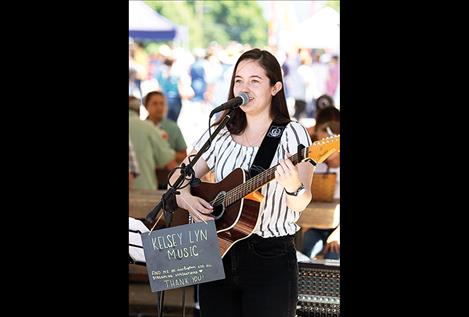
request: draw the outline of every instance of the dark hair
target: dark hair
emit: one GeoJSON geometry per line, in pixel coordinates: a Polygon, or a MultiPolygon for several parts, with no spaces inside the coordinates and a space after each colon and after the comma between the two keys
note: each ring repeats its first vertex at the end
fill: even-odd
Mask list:
{"type": "Polygon", "coordinates": [[[329,106],[318,110],[316,117],[316,121],[315,126],[319,126],[329,121],[335,121],[340,122],[340,110],[333,106],[329,106]]]}
{"type": "Polygon", "coordinates": [[[319,110],[330,106],[334,106],[334,101],[332,97],[326,94],[323,94],[316,99],[316,108],[318,112],[319,110]]]}
{"type": "Polygon", "coordinates": [[[311,140],[314,142],[318,140],[318,132],[324,132],[329,133],[328,128],[329,128],[332,133],[336,135],[340,135],[340,121],[327,121],[327,122],[319,124],[314,126],[314,131],[311,136],[311,140]]]}
{"type": "MultiPolygon", "coordinates": [[[[240,56],[234,67],[229,90],[228,100],[234,98],[233,88],[236,71],[240,62],[244,60],[253,60],[258,62],[261,67],[265,70],[267,76],[270,80],[270,85],[273,86],[277,82],[282,82],[282,89],[272,97],[270,113],[274,123],[281,124],[291,122],[289,115],[284,91],[285,87],[283,83],[281,68],[276,58],[268,51],[256,48],[245,52],[240,56]]],[[[237,108],[227,125],[227,129],[233,134],[237,135],[244,131],[247,125],[246,114],[239,108],[237,108]]],[[[228,112],[227,109],[216,123],[215,121],[214,126],[220,123],[228,112]]]]}
{"type": "Polygon", "coordinates": [[[165,65],[169,67],[171,67],[173,65],[174,61],[174,59],[170,57],[166,57],[168,58],[165,58],[164,63],[163,61],[164,65],[165,65]]]}
{"type": "Polygon", "coordinates": [[[160,91],[152,91],[148,93],[146,93],[148,94],[144,97],[143,102],[144,105],[146,109],[147,107],[147,105],[149,101],[153,95],[158,95],[164,97],[166,96],[160,91]]]}

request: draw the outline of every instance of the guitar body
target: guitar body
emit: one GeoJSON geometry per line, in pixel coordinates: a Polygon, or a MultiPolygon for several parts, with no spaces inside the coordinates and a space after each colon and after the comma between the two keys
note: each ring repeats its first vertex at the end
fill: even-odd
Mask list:
{"type": "MultiPolygon", "coordinates": [[[[214,208],[213,215],[215,215],[215,223],[219,242],[221,258],[223,257],[234,244],[240,240],[244,239],[251,235],[257,223],[260,219],[260,203],[263,198],[258,192],[254,192],[226,207],[221,204],[213,204],[214,208]]],[[[202,183],[196,187],[191,187],[191,193],[196,196],[202,198],[208,202],[217,201],[222,202],[225,193],[246,181],[247,174],[244,170],[237,168],[230,173],[225,179],[218,183],[202,183]]],[[[189,215],[188,211],[181,209],[177,209],[173,216],[172,225],[177,225],[188,224],[189,215]]]]}

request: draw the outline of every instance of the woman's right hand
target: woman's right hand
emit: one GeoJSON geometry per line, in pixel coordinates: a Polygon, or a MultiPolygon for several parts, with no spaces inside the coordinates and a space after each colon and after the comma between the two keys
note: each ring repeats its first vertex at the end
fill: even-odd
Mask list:
{"type": "Polygon", "coordinates": [[[204,221],[213,220],[213,216],[209,215],[213,210],[213,207],[209,203],[203,199],[199,197],[191,195],[189,192],[181,191],[180,195],[176,195],[176,201],[178,206],[183,209],[187,210],[196,222],[204,221]]]}

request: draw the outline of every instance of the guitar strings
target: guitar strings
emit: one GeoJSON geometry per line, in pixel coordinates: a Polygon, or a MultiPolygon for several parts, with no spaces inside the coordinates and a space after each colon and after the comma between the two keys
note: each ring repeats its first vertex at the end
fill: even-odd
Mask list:
{"type": "MultiPolygon", "coordinates": [[[[267,181],[267,182],[273,179],[276,167],[280,164],[278,164],[266,170],[265,170],[256,176],[250,179],[244,183],[239,185],[227,192],[225,196],[217,196],[216,200],[212,200],[210,203],[212,206],[217,205],[225,201],[225,207],[235,202],[240,199],[244,196],[246,192],[250,193],[259,187],[267,181]]],[[[299,164],[298,157],[299,152],[290,157],[290,159],[294,165],[299,164]]],[[[307,150],[303,149],[306,152],[302,155],[306,157],[307,150]]],[[[324,144],[324,142],[321,142],[316,145],[324,144]]]]}
{"type": "MultiPolygon", "coordinates": [[[[226,206],[238,200],[244,196],[246,192],[251,192],[255,189],[261,186],[266,181],[272,180],[276,167],[280,164],[278,164],[266,170],[265,170],[256,176],[250,179],[244,183],[239,185],[227,192],[227,193],[224,197],[220,197],[220,196],[211,202],[212,205],[221,203],[224,201],[227,203],[226,206]]],[[[340,136],[340,135],[334,137],[329,137],[323,140],[317,141],[312,144],[320,146],[318,145],[326,144],[332,142],[340,136]]],[[[291,161],[295,165],[299,163],[298,158],[298,152],[290,157],[291,161]]],[[[303,156],[306,156],[307,152],[306,148],[302,151],[304,151],[303,156]]]]}
{"type": "MultiPolygon", "coordinates": [[[[280,164],[278,164],[262,172],[256,176],[250,179],[246,182],[233,188],[232,190],[228,191],[225,197],[219,197],[211,202],[212,205],[221,203],[224,199],[228,206],[229,205],[234,202],[238,200],[244,196],[245,192],[250,192],[257,188],[261,185],[267,180],[271,180],[276,168],[280,164]]],[[[298,162],[298,153],[290,157],[292,163],[296,165],[298,162]]]]}

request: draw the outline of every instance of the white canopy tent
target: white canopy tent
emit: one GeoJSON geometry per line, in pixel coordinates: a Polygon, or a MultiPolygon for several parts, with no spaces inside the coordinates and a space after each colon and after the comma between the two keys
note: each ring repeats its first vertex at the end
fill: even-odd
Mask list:
{"type": "Polygon", "coordinates": [[[324,7],[311,17],[300,23],[297,29],[293,34],[295,41],[297,47],[305,48],[328,49],[338,53],[339,52],[340,36],[340,15],[337,11],[330,7],[324,7]]]}

